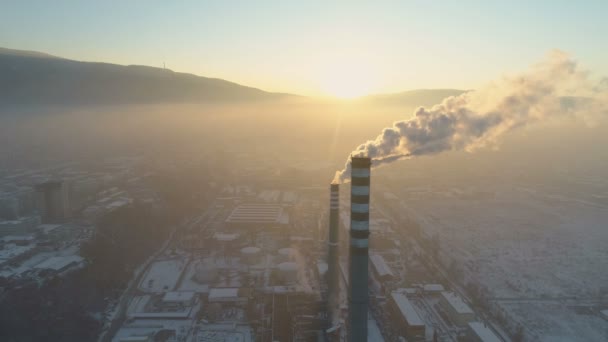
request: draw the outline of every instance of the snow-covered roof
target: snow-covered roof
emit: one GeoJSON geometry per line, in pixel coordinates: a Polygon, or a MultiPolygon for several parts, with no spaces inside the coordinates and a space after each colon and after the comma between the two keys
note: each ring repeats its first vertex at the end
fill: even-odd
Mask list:
{"type": "Polygon", "coordinates": [[[236,233],[222,233],[218,232],[214,234],[214,238],[219,241],[232,241],[238,238],[239,235],[236,233]]]}
{"type": "Polygon", "coordinates": [[[191,301],[194,297],[196,292],[192,291],[183,291],[179,292],[177,291],[173,291],[171,292],[167,292],[164,296],[162,300],[165,302],[186,302],[191,301]]]}
{"type": "Polygon", "coordinates": [[[386,264],[385,260],[382,256],[377,254],[374,254],[369,257],[372,263],[372,264],[379,276],[382,277],[388,276],[393,277],[394,275],[392,271],[388,265],[386,264]]]}
{"type": "Polygon", "coordinates": [[[61,270],[73,263],[79,263],[85,260],[77,255],[72,255],[70,256],[54,256],[36,265],[35,268],[40,269],[51,269],[57,271],[61,270]]]}
{"type": "Polygon", "coordinates": [[[391,295],[392,298],[395,302],[405,320],[407,321],[410,326],[423,326],[424,324],[417,312],[406,296],[400,293],[396,292],[392,292],[391,295]]]}
{"type": "Polygon", "coordinates": [[[496,336],[493,331],[484,324],[480,322],[470,322],[468,324],[473,333],[478,337],[479,341],[484,342],[501,342],[501,339],[496,336]]]}
{"type": "Polygon", "coordinates": [[[211,301],[211,299],[226,298],[237,298],[238,296],[238,288],[211,288],[208,296],[211,301]]]}
{"type": "Polygon", "coordinates": [[[462,314],[471,314],[475,313],[472,310],[462,299],[452,292],[443,291],[441,294],[449,304],[457,313],[462,314]]]}
{"type": "Polygon", "coordinates": [[[375,342],[384,342],[384,339],[376,322],[372,317],[369,317],[368,322],[368,341],[375,342]]]}
{"type": "Polygon", "coordinates": [[[445,291],[444,287],[440,284],[427,284],[423,285],[423,290],[426,292],[440,292],[445,291]]]}
{"type": "Polygon", "coordinates": [[[271,224],[278,223],[282,215],[283,209],[280,205],[270,204],[242,204],[234,209],[230,215],[226,220],[227,223],[254,223],[258,224],[263,223],[267,223],[271,224]]]}

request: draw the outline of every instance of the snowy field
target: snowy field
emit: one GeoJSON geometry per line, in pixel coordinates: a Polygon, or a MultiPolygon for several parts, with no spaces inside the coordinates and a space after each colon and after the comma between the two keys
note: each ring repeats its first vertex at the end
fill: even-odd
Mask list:
{"type": "Polygon", "coordinates": [[[600,318],[599,314],[570,309],[564,301],[578,300],[587,303],[599,303],[599,297],[608,292],[608,272],[604,272],[608,259],[608,210],[593,203],[561,197],[543,195],[525,188],[511,188],[495,191],[494,195],[484,199],[461,198],[440,194],[430,197],[402,196],[408,212],[421,226],[426,234],[439,236],[441,257],[447,266],[454,259],[464,273],[464,282],[471,282],[482,286],[490,300],[500,305],[511,320],[519,321],[525,329],[527,339],[554,341],[559,337],[569,341],[608,340],[608,322],[600,318]],[[538,300],[554,300],[557,307],[547,308],[547,303],[538,300]]]}
{"type": "Polygon", "coordinates": [[[139,286],[140,290],[150,293],[158,293],[172,291],[176,285],[181,275],[185,268],[187,261],[181,258],[179,259],[159,260],[152,263],[139,286]]]}

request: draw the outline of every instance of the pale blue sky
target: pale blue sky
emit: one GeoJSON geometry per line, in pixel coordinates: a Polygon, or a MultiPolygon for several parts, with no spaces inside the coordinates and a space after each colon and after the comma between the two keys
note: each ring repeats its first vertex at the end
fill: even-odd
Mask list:
{"type": "Polygon", "coordinates": [[[160,66],[165,62],[173,70],[221,78],[269,90],[309,94],[336,93],[340,87],[353,87],[352,92],[385,92],[421,88],[474,88],[507,72],[514,72],[538,61],[550,50],[556,48],[569,52],[586,67],[600,74],[608,75],[608,1],[332,1],[241,1],[133,1],[1,0],[0,5],[0,46],[41,51],[77,60],[160,66]]]}

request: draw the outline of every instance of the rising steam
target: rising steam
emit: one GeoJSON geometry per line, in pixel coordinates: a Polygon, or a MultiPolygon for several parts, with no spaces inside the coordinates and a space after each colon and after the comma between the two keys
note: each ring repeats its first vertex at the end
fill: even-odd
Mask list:
{"type": "MultiPolygon", "coordinates": [[[[535,65],[526,72],[514,77],[505,78],[482,89],[447,98],[441,103],[429,109],[423,107],[417,108],[412,119],[395,122],[392,127],[385,128],[376,138],[360,145],[352,152],[352,156],[366,156],[372,158],[374,168],[397,160],[449,151],[460,150],[472,151],[482,146],[495,144],[499,136],[506,132],[537,122],[566,115],[589,116],[608,112],[608,87],[602,82],[593,83],[586,72],[580,70],[576,62],[563,52],[553,51],[544,62],[535,65]]],[[[349,180],[351,167],[349,157],[343,170],[337,172],[334,181],[341,183],[349,180]]]]}

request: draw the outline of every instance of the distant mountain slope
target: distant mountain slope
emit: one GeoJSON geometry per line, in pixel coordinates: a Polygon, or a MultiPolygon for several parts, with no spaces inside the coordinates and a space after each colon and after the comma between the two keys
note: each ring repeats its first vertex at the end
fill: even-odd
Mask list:
{"type": "Polygon", "coordinates": [[[202,77],[190,74],[174,72],[166,69],[142,66],[126,66],[104,63],[82,62],[60,58],[42,53],[0,48],[0,105],[105,105],[128,104],[217,102],[262,101],[276,99],[291,95],[276,93],[271,93],[219,79],[202,77]]]}
{"type": "Polygon", "coordinates": [[[360,100],[365,102],[379,105],[412,106],[431,106],[440,103],[445,98],[452,96],[456,96],[466,92],[466,90],[450,89],[419,89],[417,90],[413,90],[396,93],[372,95],[361,98],[360,100]]]}

